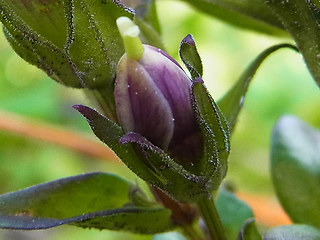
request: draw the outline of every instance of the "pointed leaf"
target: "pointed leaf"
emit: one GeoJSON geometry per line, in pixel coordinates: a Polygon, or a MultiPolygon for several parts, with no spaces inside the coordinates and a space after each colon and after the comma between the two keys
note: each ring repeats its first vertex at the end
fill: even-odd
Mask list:
{"type": "Polygon", "coordinates": [[[283,207],[294,222],[312,225],[320,228],[320,165],[320,132],[312,128],[297,118],[292,116],[283,116],[274,127],[271,139],[271,170],[273,183],[278,197],[283,207]]]}
{"type": "Polygon", "coordinates": [[[251,219],[249,219],[244,223],[238,236],[238,240],[262,240],[262,238],[258,231],[256,226],[255,221],[252,217],[251,219]]]}
{"type": "Polygon", "coordinates": [[[140,233],[153,233],[165,231],[173,227],[170,220],[170,210],[162,208],[158,205],[148,206],[138,206],[131,203],[128,194],[130,187],[130,183],[123,179],[111,174],[101,173],[91,173],[60,179],[55,181],[33,186],[29,188],[16,192],[5,194],[0,196],[0,228],[21,229],[44,229],[66,224],[70,224],[82,227],[92,227],[100,229],[122,230],[140,233]]]}
{"type": "Polygon", "coordinates": [[[219,195],[215,203],[216,203],[217,210],[221,219],[223,225],[228,239],[236,239],[244,221],[248,219],[253,217],[253,213],[250,207],[244,202],[238,199],[233,193],[229,192],[224,188],[222,187],[219,193],[219,195]]]}
{"type": "Polygon", "coordinates": [[[144,180],[156,185],[161,183],[163,180],[159,178],[156,174],[149,169],[145,162],[142,161],[137,155],[135,150],[131,144],[120,144],[120,140],[124,133],[121,127],[116,124],[100,114],[94,110],[88,107],[80,105],[72,106],[79,111],[87,120],[92,130],[97,137],[115,152],[124,163],[135,173],[144,180]]]}
{"type": "Polygon", "coordinates": [[[196,48],[195,42],[192,35],[188,34],[181,42],[179,51],[180,57],[189,71],[192,77],[192,79],[201,78],[203,73],[203,68],[201,59],[196,48]]]}
{"type": "Polygon", "coordinates": [[[320,231],[317,229],[313,227],[306,225],[288,225],[284,226],[280,226],[275,228],[273,228],[266,232],[263,236],[263,240],[320,240],[320,231]]]}
{"type": "MultiPolygon", "coordinates": [[[[220,173],[221,180],[225,175],[227,170],[227,158],[230,150],[229,141],[229,128],[227,123],[222,113],[208,92],[201,79],[197,79],[192,83],[191,95],[195,112],[195,114],[198,118],[199,125],[203,130],[205,145],[205,153],[202,160],[204,164],[203,163],[204,169],[203,167],[202,171],[210,171],[210,169],[218,169],[220,173]],[[220,165],[218,166],[209,166],[213,164],[220,165]]],[[[208,174],[212,175],[217,174],[217,172],[208,174]]]]}
{"type": "Polygon", "coordinates": [[[319,7],[315,12],[314,8],[318,5],[311,5],[309,1],[294,0],[286,1],[272,0],[268,0],[267,2],[271,8],[278,17],[283,23],[285,28],[291,35],[295,41],[297,45],[299,50],[302,54],[307,65],[314,79],[320,87],[320,47],[319,43],[320,35],[320,30],[318,21],[319,13],[319,7]]]}
{"type": "Polygon", "coordinates": [[[241,76],[234,86],[223,96],[224,97],[217,102],[226,119],[229,124],[231,132],[232,132],[234,128],[238,118],[238,116],[243,106],[244,101],[249,85],[255,74],[258,69],[264,60],[272,53],[279,49],[284,48],[290,48],[294,50],[298,50],[292,45],[288,44],[280,44],[271,47],[262,52],[249,66],[241,76]]]}
{"type": "Polygon", "coordinates": [[[166,179],[161,184],[155,185],[180,202],[196,202],[202,197],[208,197],[209,195],[210,189],[208,189],[207,183],[209,179],[204,177],[195,175],[189,172],[181,165],[177,163],[167,154],[161,149],[154,145],[141,135],[137,133],[128,133],[121,139],[121,143],[125,144],[130,143],[136,144],[139,149],[140,155],[145,160],[149,167],[161,177],[161,179],[166,179]]]}
{"type": "Polygon", "coordinates": [[[276,16],[266,5],[264,0],[256,0],[254,1],[248,0],[185,0],[183,1],[187,2],[197,9],[239,27],[244,28],[252,29],[261,32],[274,35],[285,35],[282,24],[276,16]]]}

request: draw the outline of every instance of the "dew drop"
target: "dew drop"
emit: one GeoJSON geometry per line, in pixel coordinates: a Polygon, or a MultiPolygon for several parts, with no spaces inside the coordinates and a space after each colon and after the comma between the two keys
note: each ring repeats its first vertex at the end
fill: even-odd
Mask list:
{"type": "Polygon", "coordinates": [[[243,95],[240,100],[240,105],[242,106],[244,102],[245,98],[243,95]]]}

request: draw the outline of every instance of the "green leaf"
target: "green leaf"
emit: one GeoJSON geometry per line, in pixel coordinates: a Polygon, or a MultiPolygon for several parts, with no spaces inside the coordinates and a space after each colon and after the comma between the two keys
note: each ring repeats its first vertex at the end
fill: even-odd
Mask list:
{"type": "Polygon", "coordinates": [[[59,82],[71,87],[84,88],[106,88],[111,89],[109,94],[112,93],[114,79],[117,63],[124,52],[122,40],[116,26],[116,19],[121,16],[133,17],[133,12],[116,1],[108,0],[101,1],[77,0],[72,1],[68,0],[58,0],[44,1],[40,0],[30,1],[22,1],[0,0],[0,19],[4,26],[7,37],[13,48],[21,57],[45,71],[50,77],[59,82]]]}
{"type": "Polygon", "coordinates": [[[244,221],[248,219],[253,217],[253,213],[250,207],[244,202],[240,200],[232,193],[228,191],[222,187],[219,193],[219,195],[216,201],[216,207],[227,235],[227,239],[236,239],[244,221]]]}
{"type": "Polygon", "coordinates": [[[170,219],[170,210],[163,208],[156,204],[147,206],[135,205],[129,198],[129,192],[131,184],[125,180],[115,175],[103,173],[91,173],[60,179],[55,181],[33,186],[29,188],[16,192],[5,194],[0,196],[0,228],[21,229],[44,229],[66,224],[70,224],[82,227],[92,227],[100,229],[105,229],[129,231],[137,233],[145,233],[149,234],[170,230],[173,226],[170,219]]]}
{"type": "Polygon", "coordinates": [[[306,225],[284,225],[286,226],[281,226],[274,228],[273,228],[266,232],[263,236],[263,240],[320,240],[320,231],[313,227],[306,225]]]}
{"type": "Polygon", "coordinates": [[[287,1],[271,0],[267,0],[269,5],[274,12],[284,24],[286,30],[291,34],[295,41],[297,45],[299,50],[302,54],[307,65],[315,81],[320,85],[320,47],[319,43],[320,35],[320,29],[318,21],[319,19],[319,8],[315,11],[314,7],[317,5],[311,5],[309,1],[293,0],[287,1]]]}
{"type": "Polygon", "coordinates": [[[73,0],[67,10],[67,17],[69,25],[69,41],[67,42],[65,47],[71,58],[77,67],[77,71],[81,73],[81,78],[87,87],[92,88],[98,88],[107,86],[113,90],[113,80],[115,76],[116,67],[120,58],[124,53],[124,49],[122,39],[116,25],[116,19],[121,16],[133,17],[132,13],[129,12],[115,4],[114,1],[80,0],[73,0]]]}
{"type": "Polygon", "coordinates": [[[243,106],[244,100],[250,83],[258,69],[262,63],[269,55],[278,50],[282,48],[290,48],[294,50],[298,50],[293,45],[287,44],[281,44],[270,47],[257,56],[255,60],[254,60],[240,77],[233,87],[217,102],[226,119],[229,124],[231,132],[232,132],[234,128],[238,118],[238,116],[243,106]]]}
{"type": "Polygon", "coordinates": [[[296,223],[308,224],[320,228],[320,165],[320,132],[314,129],[299,119],[293,116],[283,116],[277,123],[274,128],[271,138],[271,171],[273,183],[278,197],[282,205],[292,220],[296,223]]]}
{"type": "Polygon", "coordinates": [[[239,27],[244,28],[252,29],[261,32],[274,35],[286,35],[281,22],[273,12],[269,9],[264,0],[240,0],[242,1],[236,0],[183,0],[197,9],[239,27]]]}
{"type": "Polygon", "coordinates": [[[201,78],[203,73],[203,68],[201,59],[196,48],[195,42],[192,35],[188,34],[181,42],[179,51],[180,57],[185,65],[188,69],[190,73],[193,80],[197,78],[201,78]]]}
{"type": "Polygon", "coordinates": [[[67,39],[68,31],[68,24],[67,20],[65,16],[64,7],[65,9],[64,2],[59,0],[47,1],[36,0],[30,1],[21,1],[23,0],[16,1],[0,0],[1,18],[3,22],[4,20],[4,25],[8,24],[12,24],[16,27],[18,27],[20,31],[25,30],[30,30],[46,38],[48,42],[50,42],[59,48],[63,48],[64,45],[67,39]],[[15,23],[20,20],[23,25],[17,26],[15,23]],[[6,22],[5,18],[8,18],[6,22]]]}
{"type": "Polygon", "coordinates": [[[202,167],[201,170],[212,177],[216,190],[218,188],[227,171],[227,159],[230,151],[229,134],[229,127],[222,113],[207,90],[202,80],[201,79],[197,79],[192,83],[191,96],[196,117],[199,124],[202,129],[204,140],[204,154],[200,162],[202,167]]]}
{"type": "Polygon", "coordinates": [[[256,226],[255,221],[252,217],[251,219],[249,219],[244,223],[238,236],[238,240],[262,240],[262,238],[258,231],[256,226]]]}

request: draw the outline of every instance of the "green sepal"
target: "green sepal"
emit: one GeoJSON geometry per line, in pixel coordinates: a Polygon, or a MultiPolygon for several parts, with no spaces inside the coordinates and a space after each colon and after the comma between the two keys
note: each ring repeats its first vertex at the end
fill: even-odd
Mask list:
{"type": "Polygon", "coordinates": [[[265,59],[271,54],[276,51],[282,48],[290,48],[297,51],[296,47],[290,44],[280,44],[271,47],[265,50],[260,54],[256,58],[249,66],[245,71],[240,77],[231,89],[217,102],[227,121],[230,127],[230,131],[232,132],[234,128],[238,118],[238,116],[243,106],[247,91],[252,80],[256,72],[265,59]]]}
{"type": "Polygon", "coordinates": [[[229,127],[221,111],[208,92],[201,79],[197,79],[192,83],[191,90],[191,99],[195,115],[198,123],[201,129],[204,140],[204,153],[201,159],[199,159],[199,164],[200,172],[203,172],[205,176],[211,176],[213,189],[217,190],[227,171],[227,161],[230,149],[229,136],[229,127]]]}
{"type": "Polygon", "coordinates": [[[110,148],[114,151],[119,158],[136,174],[144,180],[154,185],[159,185],[166,181],[166,180],[158,177],[146,164],[137,154],[132,144],[120,144],[120,140],[124,133],[121,127],[116,124],[94,110],[88,107],[80,105],[72,106],[79,111],[87,120],[92,130],[97,137],[110,148]]]}
{"type": "Polygon", "coordinates": [[[269,230],[264,234],[263,235],[263,240],[320,240],[320,231],[317,229],[311,226],[307,225],[283,225],[285,226],[281,226],[273,228],[269,230]]]}
{"type": "Polygon", "coordinates": [[[296,117],[292,116],[284,116],[278,121],[273,130],[271,138],[271,171],[273,183],[275,189],[278,197],[283,207],[289,216],[295,223],[308,224],[320,228],[320,150],[320,132],[314,129],[296,117]]]}
{"type": "Polygon", "coordinates": [[[250,207],[244,202],[240,200],[232,193],[228,191],[223,187],[221,187],[217,200],[215,201],[216,207],[226,234],[227,239],[236,239],[244,221],[248,219],[253,217],[253,213],[250,207]]]}
{"type": "Polygon", "coordinates": [[[151,204],[147,207],[133,204],[128,193],[132,184],[116,175],[103,173],[90,173],[61,179],[55,181],[33,186],[19,191],[6,194],[0,196],[0,228],[19,229],[33,230],[36,229],[45,229],[65,224],[69,224],[81,227],[127,231],[138,233],[149,234],[161,232],[169,230],[174,227],[170,219],[171,211],[162,207],[155,203],[151,204]]]}
{"type": "Polygon", "coordinates": [[[199,199],[210,196],[211,186],[207,183],[211,180],[208,177],[194,174],[194,173],[187,170],[181,165],[175,162],[168,154],[158,147],[154,145],[138,133],[128,133],[121,139],[121,143],[125,145],[128,144],[135,144],[139,153],[140,158],[144,159],[147,166],[162,179],[167,179],[160,184],[154,185],[167,193],[172,197],[180,202],[198,202],[199,199]]]}
{"type": "Polygon", "coordinates": [[[314,4],[311,5],[310,1],[292,0],[288,1],[268,0],[267,2],[271,8],[281,21],[282,21],[285,28],[291,35],[295,41],[299,50],[302,54],[310,72],[318,85],[320,86],[320,48],[319,41],[320,37],[319,18],[319,8],[316,12],[315,7],[319,7],[319,4],[316,5],[314,4]]]}
{"type": "Polygon", "coordinates": [[[193,36],[189,33],[181,42],[179,50],[179,53],[180,57],[185,65],[189,71],[193,80],[197,78],[201,78],[203,73],[203,69],[202,62],[197,50],[193,36]]]}
{"type": "Polygon", "coordinates": [[[237,240],[262,240],[262,237],[258,231],[256,226],[255,221],[253,218],[249,218],[251,219],[246,220],[243,225],[239,233],[237,240]]]}
{"type": "Polygon", "coordinates": [[[215,17],[239,27],[244,28],[251,29],[256,31],[273,35],[287,36],[287,34],[283,28],[281,21],[277,17],[266,5],[264,0],[254,0],[256,1],[247,0],[184,0],[197,9],[215,17]]]}
{"type": "Polygon", "coordinates": [[[94,109],[79,105],[74,106],[88,121],[94,133],[99,139],[110,147],[131,170],[148,183],[159,188],[180,202],[196,202],[201,198],[209,196],[212,190],[211,181],[212,177],[197,175],[188,171],[181,165],[177,163],[164,151],[151,143],[138,133],[128,133],[125,135],[121,127],[98,113],[94,109]]]}

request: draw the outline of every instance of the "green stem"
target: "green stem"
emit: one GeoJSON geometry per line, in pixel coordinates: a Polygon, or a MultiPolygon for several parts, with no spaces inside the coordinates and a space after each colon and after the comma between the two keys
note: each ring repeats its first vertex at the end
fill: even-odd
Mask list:
{"type": "Polygon", "coordinates": [[[197,228],[196,230],[193,225],[183,225],[182,227],[183,231],[183,235],[189,239],[192,240],[204,240],[204,238],[202,234],[198,231],[197,232],[197,228]]]}
{"type": "Polygon", "coordinates": [[[215,207],[215,206],[214,202],[212,198],[204,198],[198,202],[198,206],[204,221],[206,223],[208,230],[210,238],[210,240],[226,240],[226,238],[224,230],[219,216],[215,207]]]}

